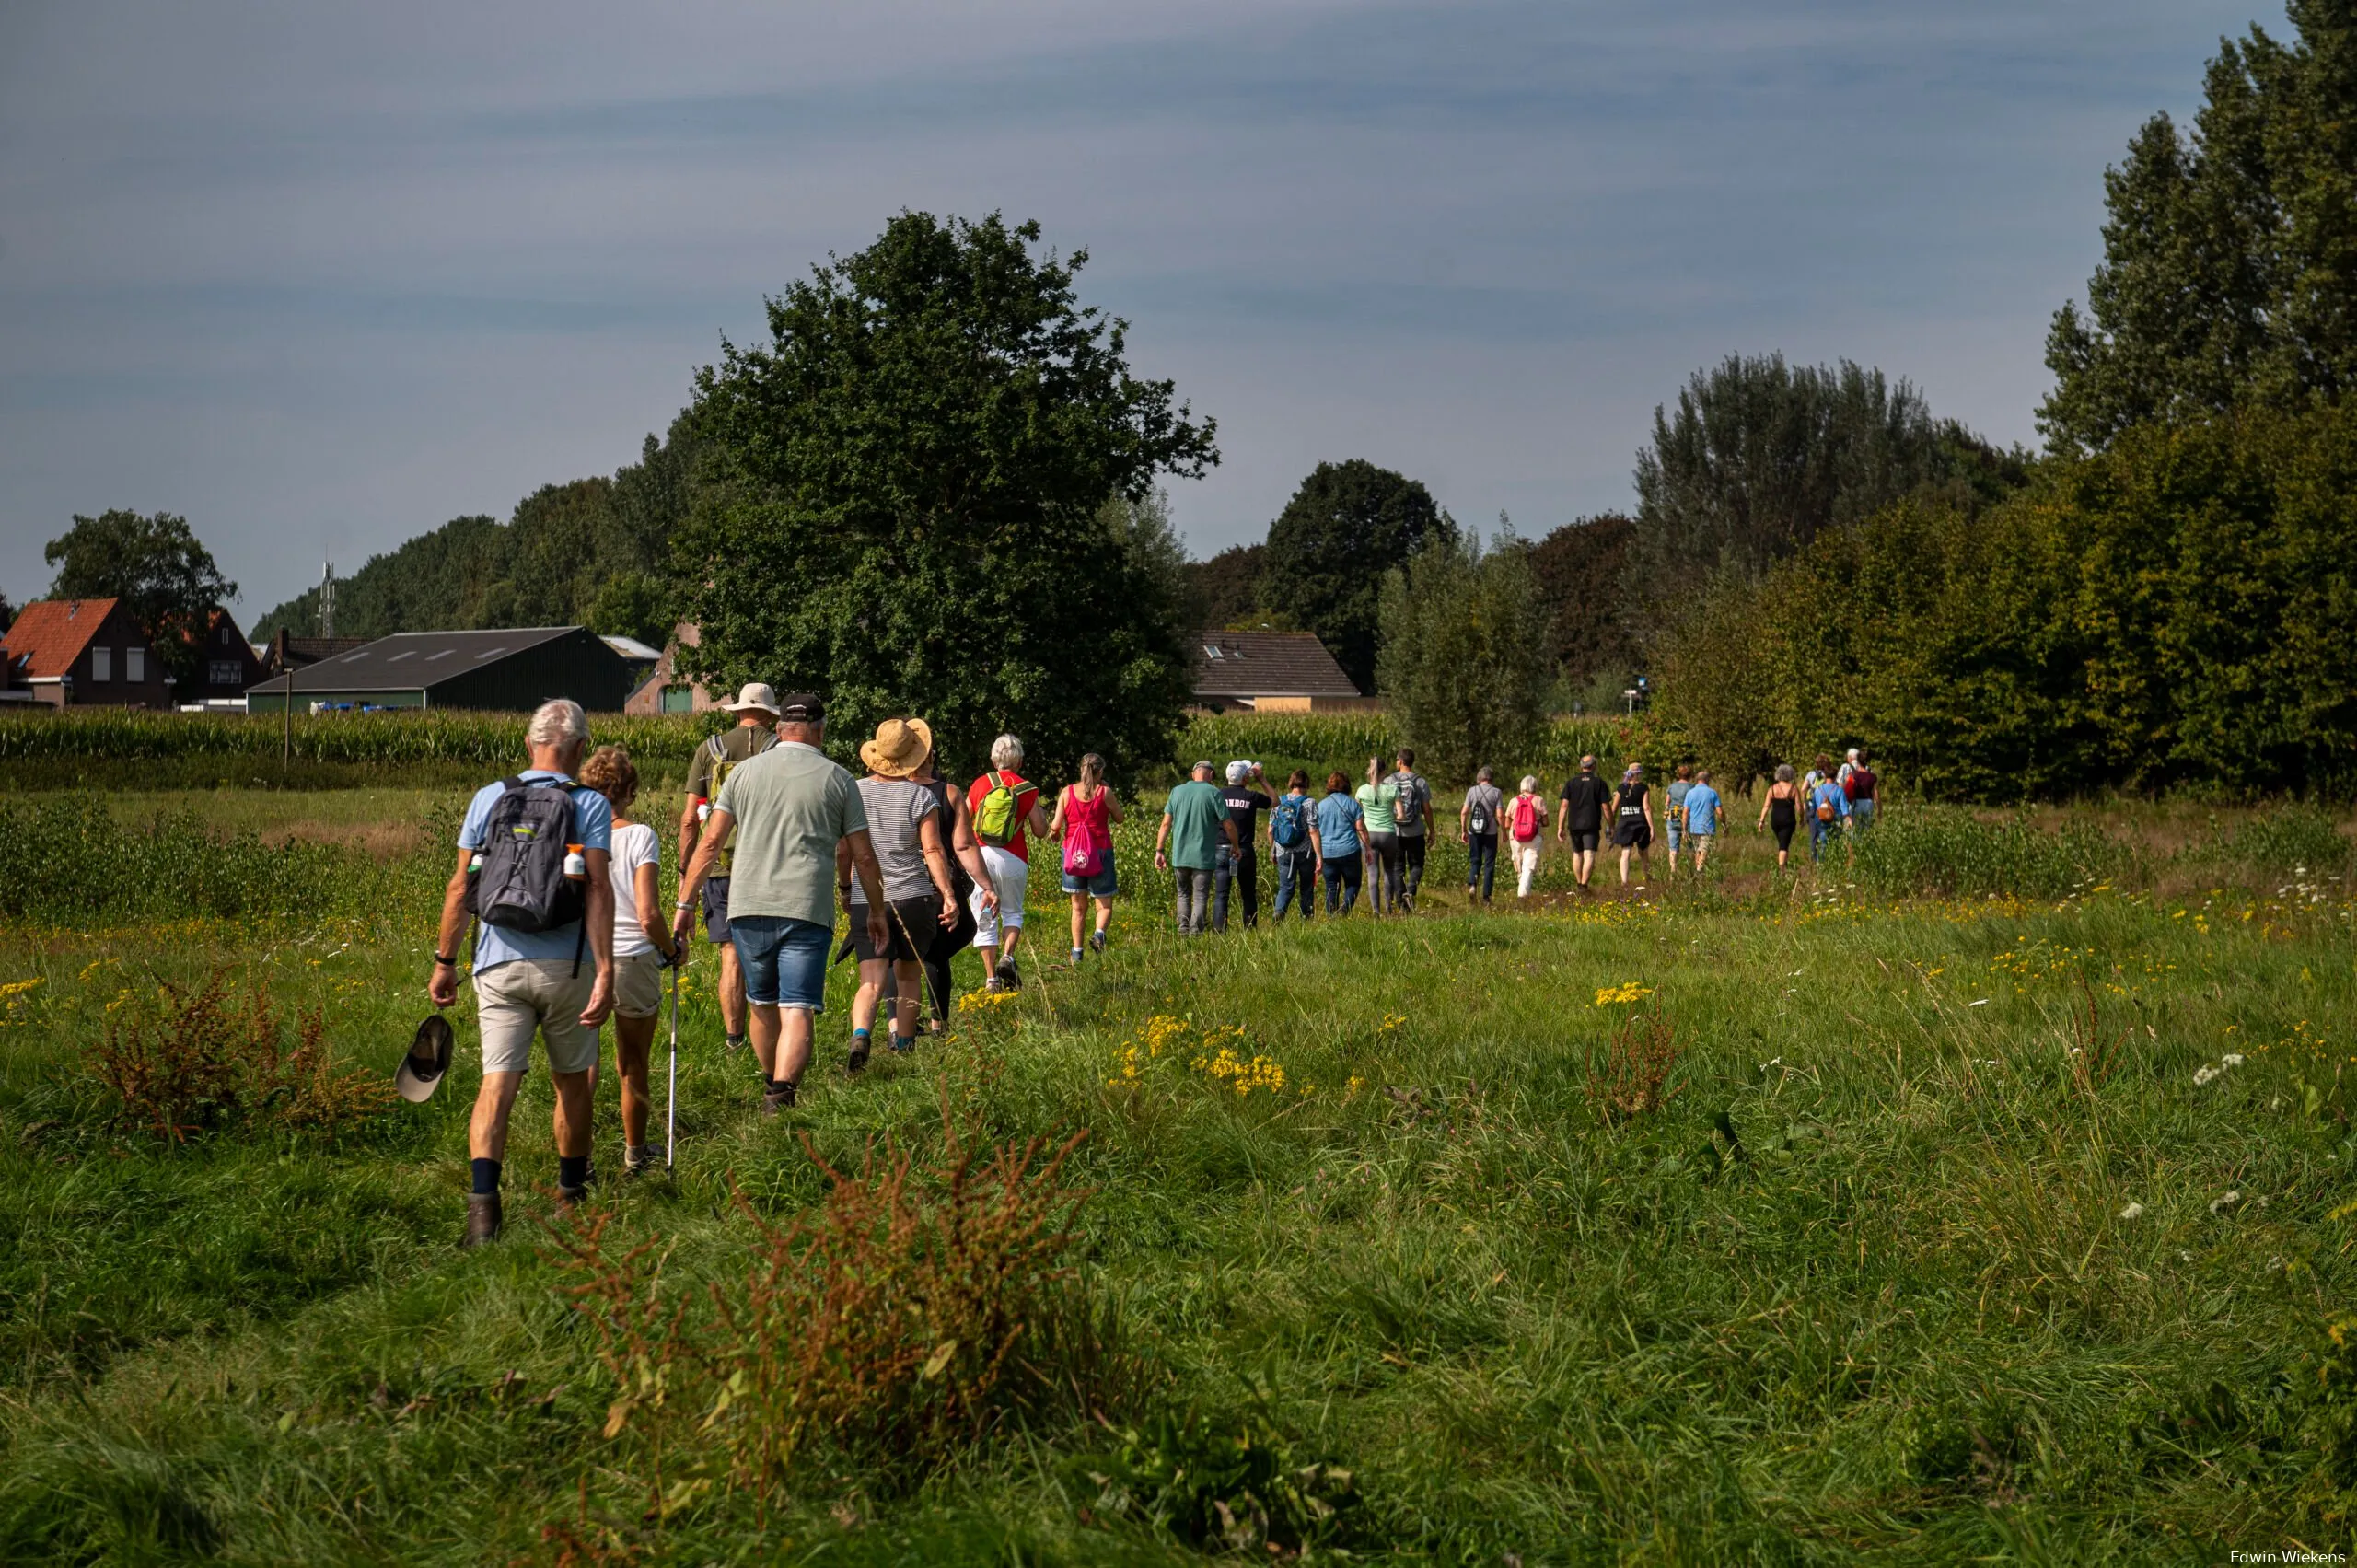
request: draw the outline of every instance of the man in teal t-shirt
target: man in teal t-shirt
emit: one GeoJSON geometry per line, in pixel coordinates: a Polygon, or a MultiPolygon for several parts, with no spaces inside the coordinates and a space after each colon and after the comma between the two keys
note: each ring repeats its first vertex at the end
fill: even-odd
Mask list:
{"type": "Polygon", "coordinates": [[[1204,760],[1194,764],[1190,780],[1171,790],[1157,833],[1155,859],[1156,870],[1173,870],[1177,885],[1177,918],[1182,935],[1200,935],[1207,926],[1219,847],[1224,842],[1232,850],[1238,848],[1234,824],[1219,790],[1212,784],[1213,763],[1204,760]]]}

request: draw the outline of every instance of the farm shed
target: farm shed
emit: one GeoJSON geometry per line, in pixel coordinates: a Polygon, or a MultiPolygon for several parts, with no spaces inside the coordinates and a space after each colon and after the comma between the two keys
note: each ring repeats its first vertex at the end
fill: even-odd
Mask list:
{"type": "Polygon", "coordinates": [[[631,665],[596,633],[578,626],[396,633],[258,683],[246,691],[250,713],[279,713],[286,700],[289,681],[296,704],[527,711],[553,697],[570,697],[591,711],[620,711],[632,685],[631,665]]]}

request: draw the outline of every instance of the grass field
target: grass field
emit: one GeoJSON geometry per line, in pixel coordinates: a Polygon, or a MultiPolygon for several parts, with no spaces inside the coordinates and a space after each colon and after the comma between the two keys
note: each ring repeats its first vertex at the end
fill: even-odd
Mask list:
{"type": "MultiPolygon", "coordinates": [[[[751,1065],[721,1051],[708,950],[686,982],[677,1177],[621,1180],[610,1085],[601,1091],[600,1193],[583,1226],[549,1222],[548,1090],[528,1087],[509,1159],[509,1238],[459,1253],[474,1031],[461,1008],[456,1080],[424,1108],[373,1106],[317,1064],[197,1103],[178,1140],[144,1127],[96,1070],[131,1040],[257,1038],[188,1014],[208,977],[269,995],[286,1042],[309,1009],[343,1065],[387,1077],[419,1017],[451,791],[120,797],[105,818],[16,816],[0,855],[0,1561],[80,1562],[1111,1562],[1289,1558],[1450,1562],[2224,1561],[2228,1551],[2346,1550],[2357,1456],[2347,1100],[2353,961],[2346,826],[2325,813],[2129,806],[2028,819],[1898,811],[1858,858],[1777,878],[1760,839],[1736,835],[1716,877],[1573,899],[1551,860],[1536,909],[1466,912],[1455,851],[1437,854],[1426,912],[1176,940],[1132,827],[1113,950],[1073,973],[1036,964],[1019,999],[961,1010],[950,1040],[842,1079],[844,968],[803,1108],[784,1125],[759,1121],[751,1065]],[[1048,1183],[954,1167],[944,1117],[967,1149],[1086,1134],[1048,1183]],[[296,877],[327,885],[293,916],[267,903],[296,877]]],[[[1052,958],[1062,911],[1040,897],[1030,913],[1052,958]]]]}

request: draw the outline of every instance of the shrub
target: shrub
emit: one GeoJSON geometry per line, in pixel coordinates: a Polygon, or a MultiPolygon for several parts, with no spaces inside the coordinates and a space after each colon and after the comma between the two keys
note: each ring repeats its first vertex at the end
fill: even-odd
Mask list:
{"type": "Polygon", "coordinates": [[[1918,807],[1881,818],[1871,830],[1853,836],[1852,870],[1859,884],[1887,894],[2003,895],[2054,899],[2097,883],[2131,881],[2140,871],[2133,850],[2093,827],[2075,823],[2056,833],[2044,832],[2021,816],[1991,825],[1961,810],[1918,807]]]}
{"type": "Polygon", "coordinates": [[[2343,871],[2351,858],[2351,846],[2330,814],[2311,803],[2288,803],[2247,816],[2223,842],[2213,841],[2210,846],[2217,857],[2269,874],[2311,873],[2321,876],[2343,871]]]}
{"type": "Polygon", "coordinates": [[[1225,1428],[1197,1414],[1163,1411],[1140,1426],[1116,1429],[1111,1449],[1069,1462],[1073,1478],[1096,1486],[1094,1514],[1140,1522],[1196,1547],[1239,1553],[1262,1549],[1272,1557],[1349,1541],[1361,1512],[1352,1470],[1295,1457],[1283,1434],[1258,1414],[1225,1428]]]}
{"type": "Polygon", "coordinates": [[[131,1007],[111,1015],[104,1037],[87,1046],[87,1067],[111,1100],[116,1125],[139,1128],[174,1143],[241,1118],[281,1128],[333,1132],[387,1108],[393,1093],[376,1074],[337,1070],[324,1040],[323,1016],[315,1010],[300,1016],[293,1046],[287,1046],[265,991],[257,986],[242,1007],[232,1003],[226,975],[216,969],[201,987],[190,992],[168,985],[160,987],[160,1009],[150,1017],[131,1007]]]}
{"type": "MultiPolygon", "coordinates": [[[[1592,1051],[1586,1063],[1583,1089],[1592,1109],[1608,1124],[1617,1120],[1631,1120],[1660,1109],[1679,1091],[1664,1088],[1681,1052],[1676,1041],[1676,1028],[1656,1004],[1629,1013],[1615,1022],[1608,1045],[1601,1053],[1592,1051]]],[[[1599,993],[1599,1005],[1608,1005],[1607,998],[1623,993],[1599,993]]]]}
{"type": "Polygon", "coordinates": [[[353,887],[345,852],[329,846],[294,842],[272,845],[255,836],[212,832],[190,812],[157,817],[142,826],[120,823],[98,797],[25,804],[0,801],[0,914],[79,923],[97,918],[175,917],[236,918],[264,914],[312,915],[326,912],[353,887]]]}
{"type": "Polygon", "coordinates": [[[1064,1186],[1062,1167],[1084,1132],[1046,1156],[1042,1140],[1000,1146],[986,1161],[952,1121],[944,1099],[945,1155],[922,1172],[905,1152],[869,1156],[855,1177],[830,1167],[805,1138],[805,1148],[833,1183],[823,1204],[781,1227],[759,1219],[739,1196],[738,1211],[752,1231],[750,1266],[698,1292],[663,1290],[657,1237],[617,1256],[606,1241],[610,1211],[560,1238],[570,1294],[596,1324],[601,1359],[617,1385],[605,1432],[639,1445],[656,1512],[670,1512],[717,1482],[778,1501],[798,1473],[794,1461],[819,1439],[867,1461],[870,1479],[922,1474],[955,1450],[1019,1416],[1067,1400],[1099,1400],[1134,1368],[1108,1349],[1108,1330],[1086,1308],[1064,1257],[1074,1238],[1069,1224],[1087,1192],[1064,1186]]]}

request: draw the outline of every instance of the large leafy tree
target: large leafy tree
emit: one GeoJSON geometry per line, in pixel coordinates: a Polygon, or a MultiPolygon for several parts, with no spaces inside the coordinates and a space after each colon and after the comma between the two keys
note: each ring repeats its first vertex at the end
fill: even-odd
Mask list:
{"type": "Polygon", "coordinates": [[[819,267],[768,302],[767,346],[724,345],[722,362],[699,373],[690,420],[708,477],[676,556],[709,673],[728,681],[759,679],[825,691],[839,745],[895,713],[928,718],[949,767],[977,769],[999,730],[1023,734],[1032,769],[1053,773],[1098,750],[1122,778],[1167,759],[1188,690],[1176,544],[1152,502],[1157,475],[1196,476],[1217,459],[1213,422],[1194,420],[1169,383],[1133,377],[1126,361],[1125,323],[1078,303],[1074,284],[1086,253],[1040,254],[1039,226],[904,213],[866,250],[819,267]]]}
{"type": "Polygon", "coordinates": [[[2282,44],[2256,26],[2243,41],[2223,41],[2190,137],[2158,114],[2134,136],[2123,165],[2107,171],[2104,258],[2089,283],[2086,314],[2067,302],[2054,319],[2046,355],[2058,385],[2040,409],[2040,425],[2057,451],[2099,450],[2142,421],[2216,414],[2246,400],[2288,409],[2340,398],[2357,380],[2357,6],[2349,0],[2291,0],[2295,41],[2282,44]]]}
{"type": "Polygon", "coordinates": [[[1635,523],[1624,515],[1609,514],[1574,520],[1553,530],[1528,547],[1531,568],[1538,583],[1547,618],[1546,648],[1565,684],[1577,691],[1600,679],[1618,679],[1632,671],[1636,657],[1623,602],[1625,566],[1635,523]]]}
{"type": "Polygon", "coordinates": [[[1545,694],[1556,672],[1546,644],[1547,610],[1528,550],[1504,528],[1486,552],[1474,539],[1443,538],[1387,574],[1381,587],[1378,676],[1405,737],[1419,750],[1419,767],[1445,782],[1468,782],[1478,766],[1529,754],[1545,715],[1545,694]]]}
{"type": "Polygon", "coordinates": [[[1380,590],[1386,575],[1433,543],[1456,541],[1458,529],[1422,483],[1360,459],[1320,464],[1306,477],[1270,529],[1260,594],[1263,605],[1318,635],[1362,691],[1372,691],[1376,674],[1380,590]]]}
{"type": "Polygon", "coordinates": [[[192,673],[200,656],[192,644],[203,636],[211,609],[238,596],[238,586],[222,575],[211,553],[193,534],[184,517],[160,512],[148,516],[118,508],[93,517],[75,515],[70,530],[47,543],[43,557],[55,573],[51,590],[52,598],[121,598],[145,632],[168,676],[176,680],[192,673]]]}
{"type": "Polygon", "coordinates": [[[1681,623],[1699,583],[1724,575],[1752,582],[1829,528],[1852,527],[1900,498],[1935,491],[1968,508],[1994,498],[2021,480],[2022,459],[1998,451],[1954,422],[1938,422],[1912,385],[1845,360],[1834,366],[1790,366],[1779,354],[1761,357],[1732,356],[1713,369],[1695,372],[1672,412],[1656,407],[1653,444],[1639,454],[1635,476],[1639,505],[1626,567],[1630,624],[1643,643],[1681,623]]]}
{"type": "Polygon", "coordinates": [[[1215,630],[1258,625],[1264,617],[1259,598],[1267,553],[1265,541],[1230,547],[1202,562],[1190,562],[1186,568],[1190,629],[1215,630]]]}

